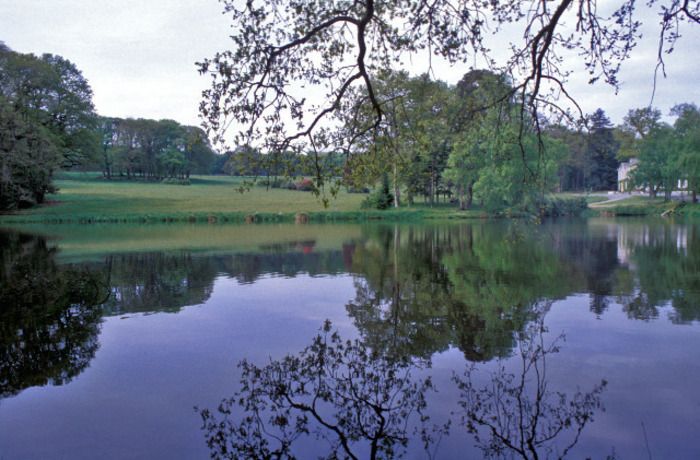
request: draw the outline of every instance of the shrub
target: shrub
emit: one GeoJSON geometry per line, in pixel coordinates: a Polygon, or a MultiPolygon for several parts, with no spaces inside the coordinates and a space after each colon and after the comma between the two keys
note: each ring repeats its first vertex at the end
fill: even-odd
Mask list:
{"type": "Polygon", "coordinates": [[[307,178],[305,178],[294,184],[295,185],[295,189],[299,191],[311,191],[315,190],[315,186],[312,180],[307,178]]]}
{"type": "Polygon", "coordinates": [[[366,194],[370,192],[369,188],[367,187],[361,186],[363,187],[357,186],[348,186],[347,188],[347,192],[350,193],[359,193],[366,194]]]}
{"type": "Polygon", "coordinates": [[[588,208],[585,197],[548,197],[537,201],[536,200],[535,205],[537,214],[544,217],[567,216],[575,216],[579,215],[588,208]]]}
{"type": "Polygon", "coordinates": [[[390,193],[388,176],[385,173],[382,178],[382,185],[367,197],[362,203],[362,208],[369,209],[378,209],[382,210],[390,208],[393,204],[394,200],[393,194],[390,193]]]}

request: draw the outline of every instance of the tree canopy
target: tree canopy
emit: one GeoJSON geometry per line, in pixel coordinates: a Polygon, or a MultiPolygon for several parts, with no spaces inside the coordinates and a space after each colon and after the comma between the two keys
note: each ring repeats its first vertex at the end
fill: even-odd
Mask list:
{"type": "Polygon", "coordinates": [[[51,179],[56,168],[77,164],[95,153],[98,145],[94,130],[95,115],[92,100],[92,91],[87,81],[73,63],[59,56],[47,54],[38,57],[32,54],[15,53],[0,42],[0,154],[0,209],[13,209],[43,202],[45,195],[53,190],[51,179]]]}
{"type": "Polygon", "coordinates": [[[198,127],[184,126],[173,120],[125,119],[110,117],[100,117],[98,132],[102,141],[101,154],[95,165],[102,170],[105,178],[124,177],[128,179],[163,180],[187,180],[192,173],[207,174],[211,172],[216,156],[205,133],[198,127]]]}
{"type": "Polygon", "coordinates": [[[239,144],[261,138],[270,150],[286,150],[290,145],[301,144],[314,149],[320,143],[337,143],[349,148],[356,136],[336,136],[324,121],[343,111],[375,113],[354,128],[357,134],[380,129],[391,99],[377,86],[377,77],[384,70],[400,67],[406,58],[421,52],[455,63],[481,62],[492,71],[508,76],[513,85],[508,95],[519,97],[521,124],[533,124],[539,129],[544,108],[566,113],[567,101],[575,111],[579,107],[565,87],[570,70],[562,63],[566,56],[578,56],[589,74],[591,83],[602,80],[617,88],[619,67],[630,55],[640,36],[641,18],[647,11],[660,13],[658,69],[663,72],[664,56],[672,51],[683,24],[700,24],[700,2],[693,0],[653,0],[642,6],[634,0],[620,0],[614,5],[603,5],[585,0],[530,1],[412,0],[385,2],[370,0],[345,1],[307,0],[238,1],[223,0],[225,11],[233,21],[232,48],[199,63],[200,72],[211,75],[213,84],[205,93],[200,109],[207,128],[216,132],[219,138],[232,123],[236,124],[239,144]],[[504,60],[496,60],[487,36],[507,31],[518,36],[504,60]],[[361,107],[347,101],[359,90],[361,107]],[[324,95],[320,102],[307,96],[312,92],[324,95]]]}

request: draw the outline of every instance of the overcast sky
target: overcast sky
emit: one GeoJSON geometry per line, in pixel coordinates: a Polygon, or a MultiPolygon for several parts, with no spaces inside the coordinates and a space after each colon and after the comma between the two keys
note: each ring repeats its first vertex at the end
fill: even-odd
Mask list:
{"type": "MultiPolygon", "coordinates": [[[[168,118],[187,124],[198,125],[198,108],[201,92],[208,84],[208,79],[198,75],[194,63],[229,46],[229,19],[221,14],[222,7],[217,0],[0,0],[0,40],[15,51],[39,54],[47,52],[61,55],[75,63],[92,85],[96,109],[102,115],[123,117],[168,118]]],[[[623,84],[618,96],[604,84],[586,85],[587,76],[577,71],[570,88],[586,112],[591,112],[601,106],[615,123],[619,123],[628,109],[648,105],[651,95],[656,49],[656,29],[650,28],[631,60],[625,64],[621,77],[623,84]]],[[[671,106],[680,102],[700,102],[700,54],[697,49],[700,44],[700,26],[693,29],[687,27],[682,41],[668,60],[668,78],[659,82],[654,104],[666,114],[671,106]]],[[[440,69],[438,76],[454,84],[466,69],[440,69]]],[[[426,70],[423,65],[416,65],[415,72],[420,73],[426,70]]]]}

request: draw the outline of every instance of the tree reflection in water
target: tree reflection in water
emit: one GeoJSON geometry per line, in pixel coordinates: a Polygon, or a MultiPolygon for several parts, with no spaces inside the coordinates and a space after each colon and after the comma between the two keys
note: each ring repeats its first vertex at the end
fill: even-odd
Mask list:
{"type": "Polygon", "coordinates": [[[28,387],[50,384],[59,385],[66,383],[83,371],[89,364],[99,346],[98,338],[101,313],[100,305],[105,299],[108,291],[102,275],[84,268],[57,265],[54,259],[55,249],[48,247],[44,238],[15,234],[0,233],[0,398],[11,396],[28,387]]]}
{"type": "Polygon", "coordinates": [[[565,458],[577,443],[584,428],[593,421],[595,412],[603,409],[600,397],[607,383],[603,381],[587,393],[577,390],[571,397],[564,392],[550,390],[547,378],[547,356],[558,351],[560,338],[546,345],[544,338],[545,329],[541,321],[534,321],[518,336],[516,360],[519,365],[519,373],[508,373],[504,360],[482,388],[476,381],[477,366],[473,364],[461,375],[454,374],[453,380],[459,392],[459,412],[446,416],[442,424],[433,424],[427,415],[429,402],[435,393],[430,377],[414,378],[415,374],[430,368],[425,359],[408,359],[373,351],[361,340],[343,341],[327,322],[311,344],[297,355],[290,355],[261,367],[244,360],[238,365],[242,369],[241,386],[233,397],[223,400],[216,411],[200,410],[207,444],[214,459],[263,458],[296,458],[295,442],[325,440],[329,451],[323,458],[401,458],[419,439],[428,457],[435,457],[440,438],[449,433],[453,415],[459,415],[459,424],[467,429],[486,458],[565,458]]]}
{"type": "Polygon", "coordinates": [[[360,341],[343,341],[328,321],[310,345],[297,355],[290,355],[261,367],[244,360],[238,365],[242,369],[241,388],[232,398],[223,400],[216,414],[206,409],[200,411],[212,458],[295,458],[292,448],[295,441],[306,436],[329,443],[326,458],[399,458],[404,454],[411,438],[419,437],[428,451],[448,428],[429,425],[429,418],[425,413],[427,392],[434,391],[430,378],[414,379],[411,371],[422,366],[413,360],[397,359],[373,352],[360,341]],[[243,414],[234,414],[239,409],[243,414]]]}
{"type": "Polygon", "coordinates": [[[544,338],[545,328],[540,320],[528,326],[524,336],[518,341],[516,357],[520,372],[516,374],[508,372],[504,363],[499,363],[498,369],[490,375],[490,383],[482,387],[475,383],[477,369],[473,366],[469,367],[462,376],[454,374],[453,379],[461,393],[459,400],[461,423],[473,437],[486,458],[520,458],[525,459],[552,458],[565,458],[577,443],[583,430],[593,419],[595,412],[603,409],[600,396],[607,384],[604,379],[586,394],[578,390],[570,397],[564,392],[550,390],[547,378],[547,356],[559,352],[559,342],[563,340],[562,335],[547,345],[544,338]]]}

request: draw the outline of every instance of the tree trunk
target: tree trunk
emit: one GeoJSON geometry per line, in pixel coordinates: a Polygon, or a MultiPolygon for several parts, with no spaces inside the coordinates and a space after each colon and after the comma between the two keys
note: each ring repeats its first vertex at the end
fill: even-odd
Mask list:
{"type": "Polygon", "coordinates": [[[393,171],[394,196],[394,207],[399,209],[400,205],[400,188],[398,178],[398,168],[396,162],[394,160],[393,171]]]}

